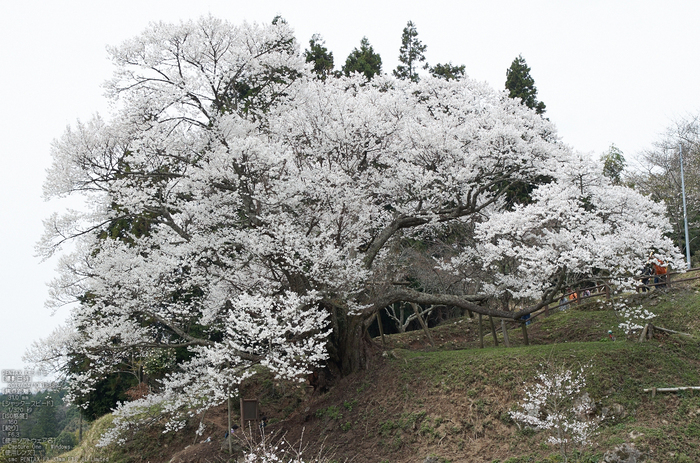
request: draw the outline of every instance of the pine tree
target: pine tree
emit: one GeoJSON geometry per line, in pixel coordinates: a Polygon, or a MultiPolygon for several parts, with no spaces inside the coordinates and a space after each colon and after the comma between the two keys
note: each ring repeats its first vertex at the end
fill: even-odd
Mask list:
{"type": "Polygon", "coordinates": [[[30,438],[38,439],[55,437],[59,434],[58,421],[56,415],[56,408],[52,397],[47,394],[43,396],[38,395],[34,396],[34,400],[38,405],[35,406],[34,414],[35,424],[29,434],[30,438]]]}
{"type": "MultiPolygon", "coordinates": [[[[407,26],[403,29],[402,38],[402,44],[400,50],[399,61],[404,64],[399,64],[393,72],[394,76],[400,79],[407,79],[416,82],[420,80],[417,71],[417,66],[426,60],[424,53],[428,47],[420,42],[417,38],[418,33],[415,26],[412,21],[408,21],[407,26]]],[[[427,61],[422,67],[422,69],[428,69],[427,61]]]]}
{"type": "Polygon", "coordinates": [[[544,103],[536,100],[537,90],[534,84],[534,80],[530,74],[530,70],[521,54],[511,62],[512,63],[506,74],[507,75],[505,86],[509,93],[509,97],[514,98],[520,98],[523,104],[530,108],[535,110],[537,114],[544,114],[546,105],[544,103]]]}
{"type": "Polygon", "coordinates": [[[333,53],[328,51],[328,50],[325,46],[325,42],[319,34],[314,34],[310,40],[309,43],[310,48],[304,51],[305,59],[307,63],[314,63],[313,71],[323,80],[333,73],[334,63],[333,53]]]}
{"type": "Polygon", "coordinates": [[[434,77],[443,78],[447,80],[459,80],[465,76],[465,65],[455,66],[451,62],[446,64],[438,64],[434,67],[430,67],[429,71],[434,77]]]}
{"type": "Polygon", "coordinates": [[[345,64],[342,68],[342,72],[347,76],[354,72],[359,72],[364,74],[368,81],[370,80],[376,75],[381,73],[381,66],[382,62],[379,54],[375,53],[367,38],[363,37],[361,41],[360,49],[355,48],[348,57],[345,64]]]}

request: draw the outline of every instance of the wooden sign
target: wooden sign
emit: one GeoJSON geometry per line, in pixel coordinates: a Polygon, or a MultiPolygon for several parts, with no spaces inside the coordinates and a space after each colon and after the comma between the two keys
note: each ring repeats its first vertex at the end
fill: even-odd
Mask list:
{"type": "Polygon", "coordinates": [[[247,422],[254,421],[259,421],[259,408],[257,399],[244,399],[240,398],[240,406],[241,426],[244,430],[247,422]]]}

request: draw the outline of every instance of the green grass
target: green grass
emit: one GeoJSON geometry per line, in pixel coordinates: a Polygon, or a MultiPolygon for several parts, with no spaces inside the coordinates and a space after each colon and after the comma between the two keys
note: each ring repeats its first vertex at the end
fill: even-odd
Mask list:
{"type": "MultiPolygon", "coordinates": [[[[607,414],[596,440],[599,449],[585,449],[576,457],[583,462],[601,461],[604,450],[630,441],[656,461],[700,461],[700,392],[661,394],[652,399],[650,394],[642,391],[647,387],[700,386],[700,295],[693,288],[666,293],[661,291],[644,295],[624,295],[630,305],[642,304],[657,315],[652,324],[693,335],[660,335],[648,342],[636,342],[637,336],[627,336],[617,327],[621,320],[610,307],[599,304],[576,307],[564,312],[554,311],[550,317],[540,317],[529,328],[531,346],[523,346],[519,329],[509,331],[512,348],[504,348],[500,334],[500,347],[494,347],[490,334],[486,336],[487,348],[478,350],[473,339],[468,349],[452,349],[448,345],[435,349],[427,347],[422,350],[394,349],[389,361],[395,368],[400,383],[412,384],[412,390],[423,390],[425,396],[463,397],[470,402],[474,418],[461,422],[473,438],[485,435],[497,419],[502,425],[514,427],[507,412],[522,401],[524,384],[532,382],[542,365],[550,362],[572,368],[587,366],[587,391],[596,402],[597,412],[607,414]],[[607,330],[613,330],[617,340],[609,340],[607,330]]],[[[527,435],[515,432],[512,443],[513,456],[506,461],[560,461],[556,449],[543,444],[537,452],[521,453],[523,440],[537,448],[543,437],[536,433],[527,435]]],[[[433,337],[448,339],[457,330],[476,327],[474,321],[433,328],[433,337]]],[[[435,412],[423,419],[419,429],[425,439],[431,436],[435,412]]],[[[421,334],[415,332],[398,336],[418,338],[421,334]]],[[[410,405],[402,407],[405,414],[413,409],[410,405]]],[[[417,402],[417,397],[408,397],[410,401],[417,402]]]]}
{"type": "MultiPolygon", "coordinates": [[[[372,369],[342,380],[327,394],[308,399],[271,381],[261,384],[261,399],[269,409],[278,403],[289,409],[279,424],[284,425],[287,415],[307,416],[306,421],[289,425],[292,430],[307,426],[307,435],[323,435],[328,446],[339,446],[338,459],[353,458],[360,442],[372,444],[372,461],[420,461],[431,453],[449,461],[466,461],[462,456],[475,443],[491,439],[501,447],[500,463],[562,462],[557,448],[546,443],[546,435],[526,428],[518,429],[508,412],[521,407],[525,385],[531,384],[543,365],[550,363],[571,368],[586,366],[587,391],[595,402],[598,414],[606,413],[593,447],[583,449],[568,461],[600,462],[605,452],[624,443],[633,442],[651,461],[662,462],[700,461],[700,392],[660,393],[653,398],[643,388],[700,385],[700,294],[691,287],[667,293],[660,291],[642,295],[622,295],[633,305],[641,304],[657,314],[655,325],[687,333],[693,336],[658,335],[652,340],[641,343],[619,331],[619,317],[608,307],[597,304],[580,305],[564,312],[555,311],[548,317],[539,317],[528,328],[532,345],[524,346],[520,328],[509,330],[512,348],[504,348],[501,335],[496,348],[488,330],[485,349],[478,349],[477,324],[467,319],[454,320],[430,330],[437,347],[429,347],[422,330],[388,337],[390,355],[378,359],[372,369]],[[612,342],[606,334],[611,328],[618,340],[612,342]],[[417,351],[396,347],[410,345],[417,351]],[[297,413],[308,406],[309,412],[297,413]]],[[[166,436],[147,442],[148,434],[111,453],[86,453],[108,423],[107,419],[94,423],[83,445],[68,454],[88,458],[92,455],[106,455],[109,461],[129,461],[129,455],[155,455],[166,436]]],[[[192,440],[191,428],[186,438],[192,440]]]]}

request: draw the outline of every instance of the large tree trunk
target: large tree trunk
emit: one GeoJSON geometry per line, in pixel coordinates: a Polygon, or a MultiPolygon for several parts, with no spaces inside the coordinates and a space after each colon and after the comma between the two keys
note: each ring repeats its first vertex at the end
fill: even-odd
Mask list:
{"type": "Polygon", "coordinates": [[[373,354],[374,346],[367,332],[367,326],[372,317],[368,318],[364,315],[349,315],[346,310],[334,306],[330,309],[333,331],[329,340],[329,367],[333,375],[340,375],[345,376],[357,371],[367,368],[373,354]]]}

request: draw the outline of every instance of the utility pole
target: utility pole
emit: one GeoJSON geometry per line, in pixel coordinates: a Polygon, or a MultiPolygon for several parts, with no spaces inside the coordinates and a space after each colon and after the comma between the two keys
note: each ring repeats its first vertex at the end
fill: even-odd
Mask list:
{"type": "Polygon", "coordinates": [[[689,240],[688,224],[687,215],[686,199],[684,181],[684,171],[683,160],[682,143],[679,142],[680,163],[681,175],[682,195],[683,205],[684,223],[685,233],[686,255],[688,269],[692,268],[691,267],[691,262],[689,240]]]}

